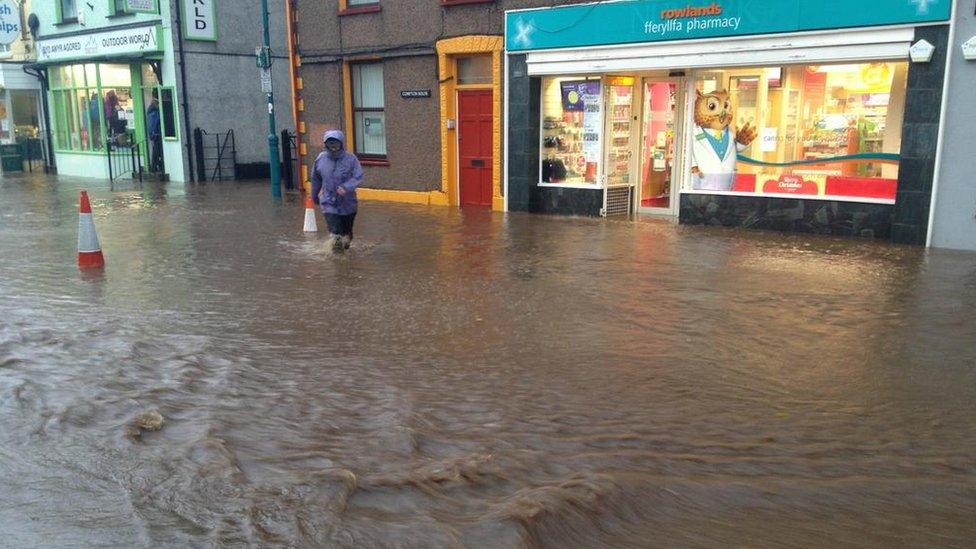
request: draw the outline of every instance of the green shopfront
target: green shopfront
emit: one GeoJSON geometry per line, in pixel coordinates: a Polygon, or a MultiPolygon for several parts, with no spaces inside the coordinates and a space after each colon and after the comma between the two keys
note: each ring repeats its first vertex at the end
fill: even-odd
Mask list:
{"type": "Polygon", "coordinates": [[[176,90],[166,73],[172,71],[165,62],[166,53],[160,24],[148,24],[106,29],[88,33],[76,33],[38,40],[38,61],[46,66],[50,117],[57,165],[59,174],[106,179],[131,177],[133,170],[164,173],[181,180],[183,169],[177,109],[176,90]],[[150,131],[150,126],[160,130],[160,135],[150,131]]]}
{"type": "Polygon", "coordinates": [[[506,203],[509,210],[576,215],[664,215],[690,223],[865,236],[912,243],[925,243],[939,124],[951,0],[879,0],[862,3],[815,0],[730,0],[696,3],[674,0],[628,0],[506,12],[506,203]]]}

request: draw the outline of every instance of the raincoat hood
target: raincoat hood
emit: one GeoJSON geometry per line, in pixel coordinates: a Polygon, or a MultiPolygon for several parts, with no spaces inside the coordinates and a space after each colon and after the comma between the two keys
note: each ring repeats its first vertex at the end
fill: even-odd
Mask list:
{"type": "Polygon", "coordinates": [[[323,139],[323,143],[330,139],[335,139],[339,141],[341,145],[340,150],[334,153],[331,151],[326,150],[326,153],[332,158],[341,158],[345,150],[345,137],[343,132],[339,130],[329,130],[324,133],[323,139]]]}
{"type": "Polygon", "coordinates": [[[343,149],[345,148],[345,137],[343,132],[339,130],[329,130],[324,133],[323,139],[323,143],[330,139],[335,139],[339,141],[342,145],[343,149]]]}

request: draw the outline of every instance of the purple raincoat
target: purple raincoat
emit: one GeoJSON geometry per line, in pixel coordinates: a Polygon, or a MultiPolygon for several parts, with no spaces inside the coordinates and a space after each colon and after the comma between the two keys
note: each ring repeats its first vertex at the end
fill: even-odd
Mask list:
{"type": "Polygon", "coordinates": [[[342,148],[336,153],[331,153],[327,150],[320,153],[315,162],[312,177],[312,196],[317,198],[323,213],[330,214],[347,215],[356,213],[358,206],[356,190],[363,180],[364,174],[359,161],[355,155],[345,150],[345,138],[343,132],[336,130],[330,130],[325,133],[323,141],[332,138],[339,140],[342,144],[342,148]],[[337,192],[339,185],[346,190],[345,196],[340,196],[337,192]]]}

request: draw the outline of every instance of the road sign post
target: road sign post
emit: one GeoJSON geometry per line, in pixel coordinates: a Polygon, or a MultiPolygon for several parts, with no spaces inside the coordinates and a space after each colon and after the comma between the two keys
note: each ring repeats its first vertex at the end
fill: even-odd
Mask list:
{"type": "Polygon", "coordinates": [[[272,85],[271,66],[272,62],[270,44],[268,0],[261,0],[264,44],[257,52],[257,63],[262,70],[261,75],[262,91],[266,94],[268,107],[269,129],[268,139],[269,149],[269,163],[272,195],[276,198],[282,197],[280,175],[279,141],[276,130],[274,106],[274,97],[272,85]]]}

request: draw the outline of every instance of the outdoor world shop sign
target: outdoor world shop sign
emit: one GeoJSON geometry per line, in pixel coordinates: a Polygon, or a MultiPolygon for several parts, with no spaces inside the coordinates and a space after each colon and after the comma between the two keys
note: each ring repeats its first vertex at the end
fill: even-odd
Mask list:
{"type": "Polygon", "coordinates": [[[508,51],[576,47],[805,31],[899,24],[913,24],[948,20],[952,0],[730,0],[697,2],[685,0],[634,0],[594,4],[581,4],[548,9],[512,11],[506,13],[506,46],[508,51]]]}
{"type": "Polygon", "coordinates": [[[157,52],[161,52],[160,26],[149,26],[100,32],[82,35],[44,39],[37,42],[38,62],[48,62],[108,57],[157,52]]]}
{"type": "Polygon", "coordinates": [[[188,40],[217,41],[215,0],[182,0],[183,10],[183,27],[184,38],[188,40]]]}

